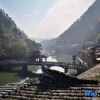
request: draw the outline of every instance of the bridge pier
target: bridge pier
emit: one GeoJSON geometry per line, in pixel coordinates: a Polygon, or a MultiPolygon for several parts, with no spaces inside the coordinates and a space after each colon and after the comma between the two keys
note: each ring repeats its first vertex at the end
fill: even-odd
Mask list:
{"type": "Polygon", "coordinates": [[[23,65],[22,68],[22,72],[26,72],[28,68],[26,65],[23,65]]]}
{"type": "Polygon", "coordinates": [[[67,73],[68,72],[68,68],[65,68],[65,73],[67,73]]]}

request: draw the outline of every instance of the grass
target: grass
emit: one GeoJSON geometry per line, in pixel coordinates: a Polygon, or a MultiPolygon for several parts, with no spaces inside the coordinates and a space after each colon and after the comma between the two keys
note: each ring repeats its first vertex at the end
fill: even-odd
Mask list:
{"type": "MultiPolygon", "coordinates": [[[[23,75],[21,71],[22,68],[21,67],[17,67],[12,70],[8,71],[0,71],[0,85],[6,85],[4,84],[11,83],[18,82],[22,80],[24,76],[24,73],[23,75]]],[[[25,73],[26,74],[33,71],[37,71],[38,69],[38,67],[36,66],[28,66],[28,71],[29,72],[25,73]]]]}
{"type": "Polygon", "coordinates": [[[28,71],[35,71],[35,72],[40,68],[38,66],[32,65],[30,66],[28,66],[28,71]]]}
{"type": "Polygon", "coordinates": [[[9,83],[17,82],[21,80],[21,78],[16,75],[18,73],[13,72],[15,73],[7,72],[0,72],[0,85],[3,85],[9,83]]]}

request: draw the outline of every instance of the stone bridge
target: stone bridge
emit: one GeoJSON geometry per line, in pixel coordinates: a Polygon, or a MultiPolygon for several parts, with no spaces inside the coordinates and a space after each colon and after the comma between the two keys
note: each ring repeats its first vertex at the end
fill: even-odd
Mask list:
{"type": "Polygon", "coordinates": [[[39,61],[25,60],[3,60],[5,61],[0,61],[0,66],[14,66],[12,65],[17,66],[27,66],[31,65],[44,66],[50,67],[55,66],[57,66],[69,69],[75,68],[76,69],[86,69],[85,65],[83,68],[83,66],[79,66],[77,65],[73,66],[73,64],[69,64],[65,62],[55,62],[43,61],[39,61]]]}

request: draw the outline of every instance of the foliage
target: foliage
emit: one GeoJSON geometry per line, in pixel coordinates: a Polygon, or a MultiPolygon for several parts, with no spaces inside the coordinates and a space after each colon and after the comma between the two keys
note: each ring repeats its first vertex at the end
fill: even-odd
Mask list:
{"type": "Polygon", "coordinates": [[[15,57],[13,58],[17,57],[15,58],[21,58],[25,57],[28,52],[28,49],[26,45],[21,43],[12,43],[12,45],[10,45],[7,51],[8,58],[15,57]]]}
{"type": "MultiPolygon", "coordinates": [[[[41,45],[37,43],[33,40],[31,40],[26,36],[22,30],[20,30],[12,19],[12,18],[8,16],[9,15],[5,13],[4,10],[0,9],[0,60],[14,58],[23,59],[21,58],[26,57],[31,54],[32,54],[33,51],[38,50],[38,52],[41,48],[41,45]]],[[[13,70],[14,67],[10,66],[0,66],[0,85],[6,84],[7,83],[20,81],[22,77],[20,75],[19,77],[21,70],[20,68],[20,70],[16,69],[13,70]],[[2,71],[6,71],[5,70],[9,72],[4,72],[2,71]]],[[[33,69],[29,69],[32,70],[33,72],[33,69]]],[[[36,69],[35,67],[34,71],[36,69]]]]}
{"type": "Polygon", "coordinates": [[[35,50],[39,50],[41,47],[41,45],[37,43],[33,40],[28,39],[28,38],[24,33],[22,30],[20,30],[12,19],[12,18],[8,16],[9,15],[5,13],[4,10],[0,9],[0,59],[2,59],[6,57],[6,58],[10,57],[11,58],[15,57],[20,58],[24,57],[30,54],[35,50]]]}

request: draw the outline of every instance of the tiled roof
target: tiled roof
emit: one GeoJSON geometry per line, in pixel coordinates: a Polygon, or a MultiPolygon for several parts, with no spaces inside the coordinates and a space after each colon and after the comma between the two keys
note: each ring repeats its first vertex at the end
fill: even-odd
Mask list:
{"type": "MultiPolygon", "coordinates": [[[[100,87],[97,85],[90,84],[84,85],[86,84],[73,86],[68,87],[67,85],[63,85],[66,83],[60,84],[56,82],[54,83],[46,79],[44,80],[36,79],[32,79],[27,82],[21,85],[17,84],[9,84],[4,86],[0,86],[0,99],[3,100],[91,100],[94,98],[92,97],[85,97],[83,91],[85,89],[90,90],[94,91],[93,90],[99,93],[100,93],[100,87]]],[[[98,94],[98,100],[100,100],[100,94],[98,94]]]]}

